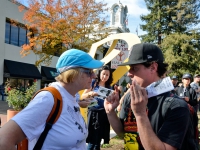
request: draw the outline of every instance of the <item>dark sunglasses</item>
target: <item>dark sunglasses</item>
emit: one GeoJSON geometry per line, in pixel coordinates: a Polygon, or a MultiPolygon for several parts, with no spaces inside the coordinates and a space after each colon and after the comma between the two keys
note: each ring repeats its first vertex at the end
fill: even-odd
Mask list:
{"type": "Polygon", "coordinates": [[[91,78],[95,77],[95,72],[94,74],[93,70],[85,69],[81,68],[80,71],[81,72],[85,73],[91,78]]]}

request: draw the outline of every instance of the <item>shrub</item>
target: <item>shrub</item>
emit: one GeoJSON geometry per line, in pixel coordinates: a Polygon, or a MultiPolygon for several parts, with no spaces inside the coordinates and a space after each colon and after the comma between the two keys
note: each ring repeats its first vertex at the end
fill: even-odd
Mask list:
{"type": "Polygon", "coordinates": [[[26,89],[26,91],[22,91],[15,88],[10,89],[9,84],[9,83],[6,84],[5,91],[7,95],[6,101],[7,101],[10,108],[11,106],[14,110],[19,111],[26,107],[30,101],[33,95],[35,94],[36,90],[36,85],[37,85],[35,81],[33,84],[33,85],[26,89]]]}

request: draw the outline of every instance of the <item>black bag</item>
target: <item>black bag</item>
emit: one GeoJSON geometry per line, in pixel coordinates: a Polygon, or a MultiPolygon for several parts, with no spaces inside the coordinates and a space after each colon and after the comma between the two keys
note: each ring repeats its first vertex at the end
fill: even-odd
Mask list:
{"type": "MultiPolygon", "coordinates": [[[[199,150],[198,139],[198,117],[196,112],[194,108],[194,107],[189,104],[188,105],[190,112],[190,119],[191,121],[189,122],[188,129],[185,136],[182,146],[182,149],[180,150],[199,150]]],[[[170,98],[166,98],[163,104],[162,111],[162,113],[163,119],[168,109],[171,104],[172,100],[171,98],[179,98],[177,96],[173,94],[175,96],[170,97],[170,98]]]]}

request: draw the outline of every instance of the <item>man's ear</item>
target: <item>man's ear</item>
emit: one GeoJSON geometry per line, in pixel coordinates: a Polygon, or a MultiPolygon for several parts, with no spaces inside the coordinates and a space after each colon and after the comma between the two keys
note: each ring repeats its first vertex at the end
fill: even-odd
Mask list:
{"type": "Polygon", "coordinates": [[[154,63],[150,66],[150,70],[153,71],[157,72],[158,66],[158,64],[156,63],[154,63]]]}

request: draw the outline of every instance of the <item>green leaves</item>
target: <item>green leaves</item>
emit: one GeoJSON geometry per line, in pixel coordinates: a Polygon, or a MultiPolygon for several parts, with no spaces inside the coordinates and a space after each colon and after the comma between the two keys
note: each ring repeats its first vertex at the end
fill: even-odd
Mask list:
{"type": "Polygon", "coordinates": [[[198,22],[199,19],[198,14],[198,10],[200,6],[200,1],[198,0],[192,0],[172,1],[174,2],[167,0],[153,0],[155,1],[149,0],[145,0],[146,4],[149,9],[150,13],[146,15],[142,15],[141,18],[142,21],[146,23],[140,26],[142,30],[147,32],[147,34],[143,35],[142,38],[143,42],[147,42],[156,43],[160,45],[161,42],[162,44],[163,35],[167,35],[175,33],[183,33],[190,29],[194,25],[198,22]]]}
{"type": "Polygon", "coordinates": [[[13,88],[9,90],[10,86],[9,88],[9,83],[7,83],[5,89],[6,89],[5,91],[8,96],[7,96],[6,100],[8,103],[9,107],[11,107],[15,110],[19,111],[26,107],[30,101],[33,95],[35,94],[36,90],[36,82],[34,82],[34,84],[28,88],[27,88],[25,92],[17,89],[15,88],[13,88]]]}
{"type": "Polygon", "coordinates": [[[170,73],[169,75],[175,75],[182,76],[182,74],[187,72],[193,74],[195,74],[200,68],[199,61],[200,63],[200,30],[194,30],[195,24],[199,23],[198,10],[200,6],[200,0],[183,0],[179,1],[159,0],[145,0],[147,6],[150,12],[149,14],[141,16],[141,20],[147,23],[140,26],[148,34],[141,36],[143,42],[155,43],[162,49],[164,54],[165,60],[169,65],[168,69],[170,73]]]}
{"type": "Polygon", "coordinates": [[[193,74],[199,70],[200,69],[198,65],[200,61],[200,51],[195,47],[197,46],[195,41],[198,40],[195,36],[182,33],[183,34],[178,33],[174,33],[167,36],[166,36],[161,45],[161,47],[164,53],[165,59],[165,60],[169,65],[168,71],[169,69],[171,73],[171,74],[168,75],[173,75],[175,74],[179,76],[179,77],[183,75],[183,74],[187,72],[193,74]],[[190,42],[193,41],[193,43],[190,42]]]}

